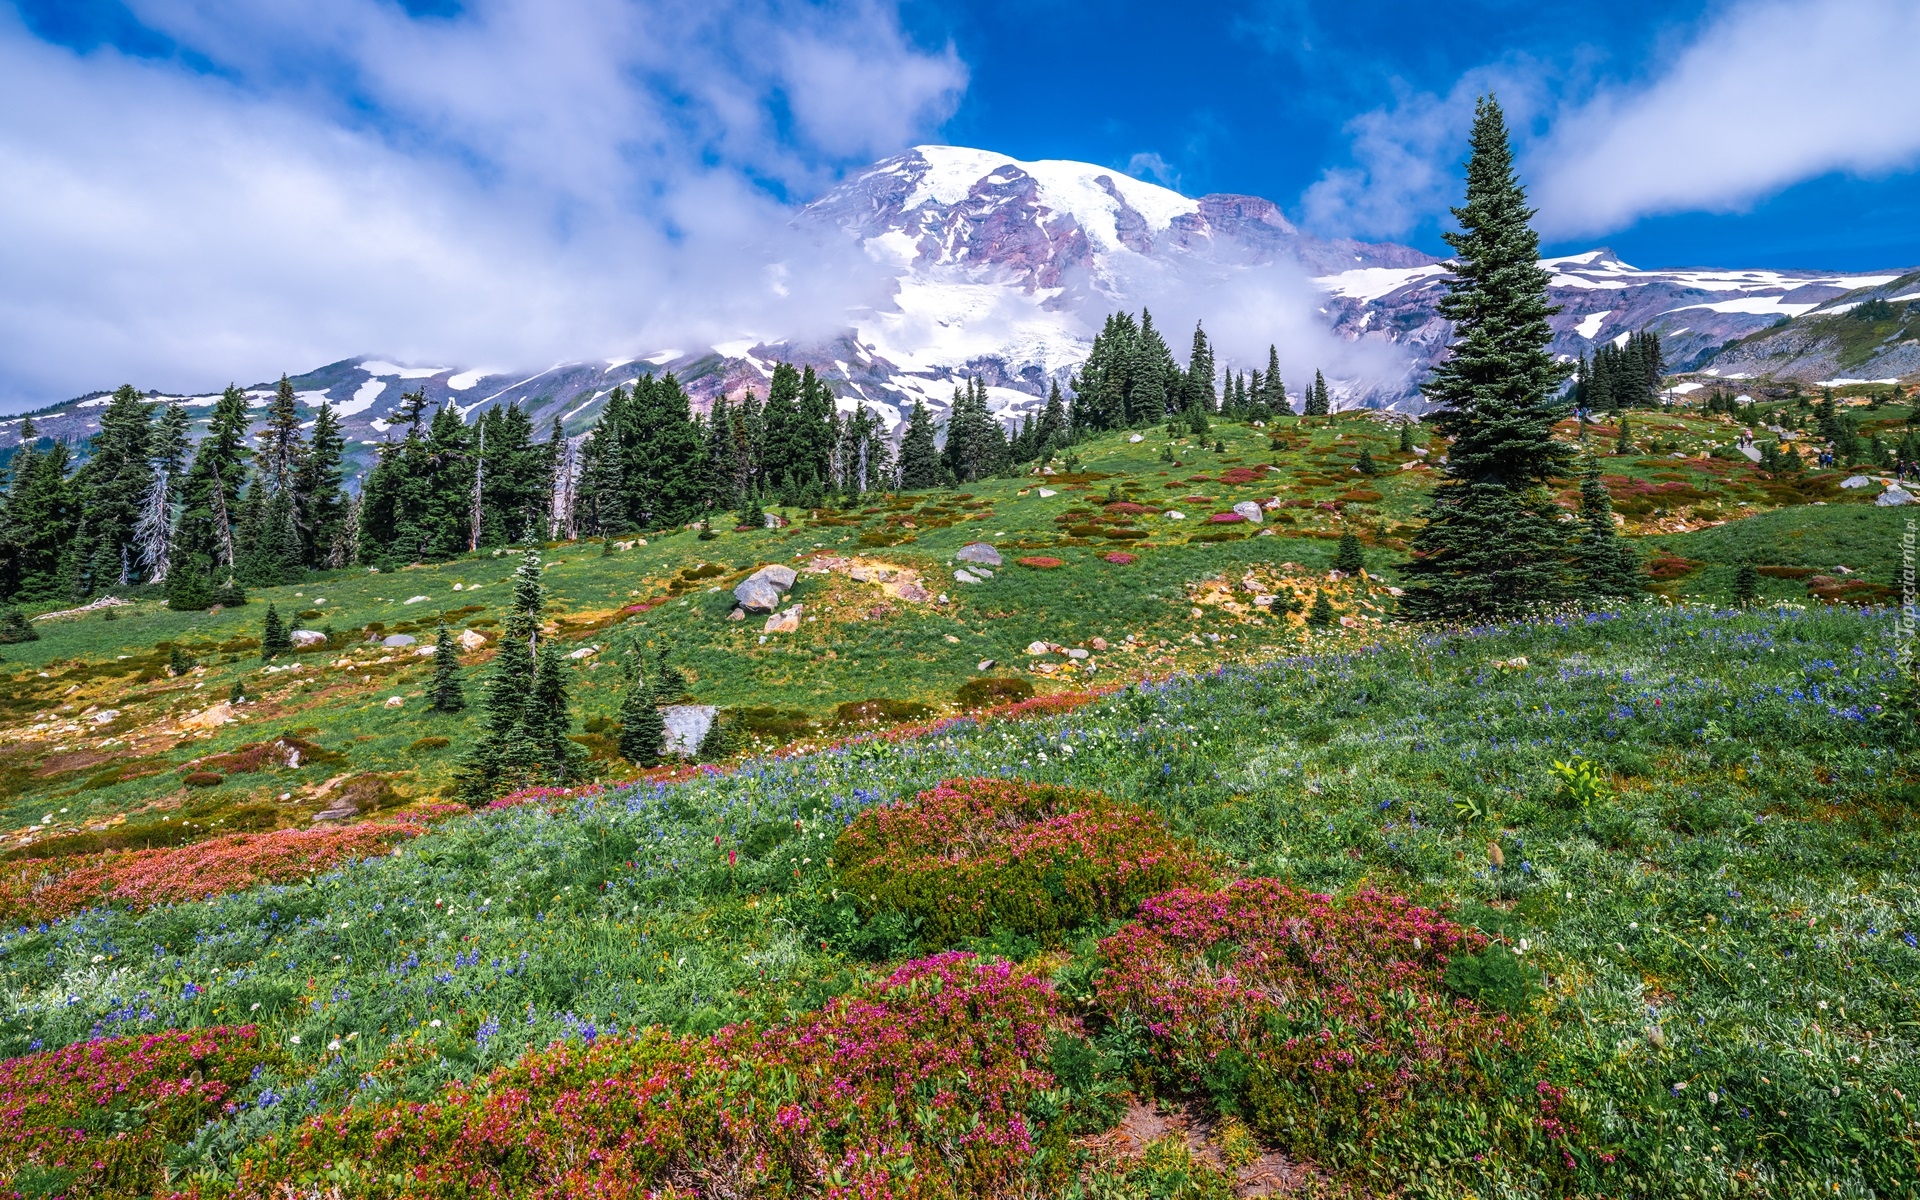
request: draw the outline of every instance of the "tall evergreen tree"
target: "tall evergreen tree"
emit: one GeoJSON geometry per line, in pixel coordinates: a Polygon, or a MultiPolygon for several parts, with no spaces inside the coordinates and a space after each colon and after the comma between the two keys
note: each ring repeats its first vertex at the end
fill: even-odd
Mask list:
{"type": "Polygon", "coordinates": [[[347,566],[342,536],[346,505],[341,489],[345,443],[338,418],[329,403],[323,401],[316,415],[311,437],[293,475],[294,521],[300,535],[300,560],[305,566],[315,568],[347,566]]]}
{"type": "Polygon", "coordinates": [[[288,377],[283,374],[268,410],[266,426],[258,436],[260,446],[258,458],[259,466],[269,492],[274,493],[292,490],[306,447],[301,428],[297,397],[288,377]]]}
{"type": "Polygon", "coordinates": [[[1564,595],[1563,566],[1567,540],[1548,484],[1566,474],[1572,452],[1553,438],[1553,427],[1566,407],[1558,392],[1569,370],[1549,353],[1548,273],[1538,267],[1539,248],[1524,190],[1515,175],[1504,115],[1494,98],[1484,96],[1477,105],[1464,206],[1452,210],[1462,229],[1444,235],[1458,255],[1438,310],[1455,324],[1451,356],[1435,368],[1424,392],[1437,408],[1431,420],[1450,439],[1444,479],[1434,491],[1425,525],[1415,537],[1407,611],[1418,618],[1455,619],[1516,613],[1564,595]]]}
{"type": "Polygon", "coordinates": [[[40,600],[61,594],[68,560],[85,551],[77,545],[80,507],[69,472],[70,458],[66,443],[54,441],[44,450],[36,448],[37,436],[29,419],[22,419],[22,445],[11,463],[11,480],[0,535],[0,599],[40,600]]]}
{"type": "Polygon", "coordinates": [[[1302,416],[1325,416],[1331,414],[1331,401],[1329,392],[1322,372],[1316,369],[1314,382],[1305,399],[1302,416]]]}
{"type": "Polygon", "coordinates": [[[544,611],[544,595],[538,554],[529,549],[517,568],[502,634],[489,673],[482,702],[485,726],[461,768],[460,795],[469,805],[480,806],[497,795],[505,763],[508,739],[521,717],[532,686],[540,626],[544,611]]]}
{"type": "Polygon", "coordinates": [[[1588,455],[1581,468],[1581,505],[1579,525],[1571,546],[1572,586],[1580,599],[1596,602],[1634,597],[1642,592],[1638,559],[1631,547],[1617,536],[1612,514],[1610,495],[1602,479],[1598,461],[1588,455]]]}
{"type": "Polygon", "coordinates": [[[1189,365],[1184,377],[1181,398],[1183,408],[1190,412],[1198,410],[1208,414],[1218,410],[1218,402],[1215,387],[1216,364],[1213,351],[1201,325],[1196,323],[1189,359],[1189,365]]]}
{"type": "Polygon", "coordinates": [[[466,700],[460,677],[460,667],[456,642],[450,630],[442,623],[436,631],[433,675],[429,686],[430,710],[443,713],[454,713],[465,710],[466,700]]]}
{"type": "Polygon", "coordinates": [[[651,767],[659,764],[665,745],[665,728],[663,718],[657,707],[654,689],[650,687],[640,668],[640,655],[636,651],[629,656],[626,684],[620,712],[619,750],[623,757],[638,766],[651,767]]]}
{"type": "Polygon", "coordinates": [[[180,558],[169,578],[187,570],[221,578],[236,567],[237,543],[235,527],[250,454],[246,444],[250,420],[246,395],[231,383],[211,410],[207,433],[194,448],[193,459],[183,486],[175,540],[180,558]]]}
{"type": "Polygon", "coordinates": [[[904,490],[917,490],[941,486],[944,481],[944,472],[937,443],[934,419],[922,401],[916,398],[910,411],[901,443],[899,459],[899,487],[904,490]]]}
{"type": "Polygon", "coordinates": [[[269,660],[291,649],[292,645],[290,632],[285,623],[277,612],[277,607],[270,602],[263,624],[261,643],[261,659],[269,660]]]}
{"type": "Polygon", "coordinates": [[[1277,346],[1270,344],[1268,368],[1264,379],[1265,391],[1265,403],[1273,415],[1282,416],[1292,415],[1290,402],[1286,394],[1277,353],[1277,346]]]}
{"type": "Polygon", "coordinates": [[[84,556],[71,583],[80,597],[111,586],[125,586],[134,582],[141,553],[136,533],[155,473],[150,458],[153,405],[143,400],[130,384],[115,391],[102,415],[100,431],[90,440],[90,456],[75,474],[73,484],[78,502],[84,510],[88,539],[74,550],[84,556]]]}

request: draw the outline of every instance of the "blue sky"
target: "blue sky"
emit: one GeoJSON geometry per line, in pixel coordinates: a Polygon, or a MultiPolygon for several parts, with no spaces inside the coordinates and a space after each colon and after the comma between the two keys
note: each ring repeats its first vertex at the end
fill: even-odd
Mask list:
{"type": "Polygon", "coordinates": [[[263,377],[366,351],[506,366],[604,352],[675,327],[694,335],[795,322],[844,304],[864,285],[853,265],[794,242],[787,216],[854,168],[918,142],[967,143],[1024,158],[1082,158],[1181,189],[1264,194],[1314,232],[1403,241],[1439,253],[1474,96],[1494,88],[1507,105],[1549,249],[1567,252],[1607,243],[1635,264],[1863,269],[1920,264],[1920,6],[1909,0],[1681,0],[1562,4],[1530,0],[1222,0],[1214,3],[910,0],[0,0],[0,276],[0,408],[21,408],[128,377],[166,388],[263,377]]]}

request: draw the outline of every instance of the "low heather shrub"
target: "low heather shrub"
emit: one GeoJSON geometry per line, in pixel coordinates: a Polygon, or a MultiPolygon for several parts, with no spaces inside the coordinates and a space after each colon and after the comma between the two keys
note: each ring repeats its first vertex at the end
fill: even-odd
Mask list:
{"type": "Polygon", "coordinates": [[[1099,1004],[1116,1027],[1142,1039],[1155,1076],[1174,1088],[1205,1093],[1221,1111],[1242,1116],[1266,1141],[1382,1187],[1404,1188],[1413,1180],[1446,1189],[1524,1162],[1534,1178],[1571,1169],[1570,1129],[1560,1110],[1563,1095],[1530,1073],[1522,1056],[1525,1034],[1515,1019],[1454,995],[1444,981],[1450,960],[1480,952],[1485,937],[1404,900],[1368,890],[1341,901],[1262,879],[1239,881],[1220,891],[1179,890],[1144,903],[1140,919],[1100,944],[1108,966],[1094,982],[1099,1004]]]}
{"type": "Polygon", "coordinates": [[[394,840],[417,835],[422,829],[398,824],[360,823],[343,827],[229,835],[175,848],[94,854],[70,858],[9,864],[0,869],[0,922],[50,921],[93,906],[110,904],[142,909],[161,904],[206,899],[266,883],[298,880],[353,858],[385,853],[394,840]]]}
{"type": "Polygon", "coordinates": [[[921,919],[922,936],[939,945],[996,932],[1030,935],[1052,942],[1089,923],[1130,914],[1142,899],[1179,886],[1210,879],[1207,863],[1189,844],[1173,837],[1152,814],[1124,805],[1098,792],[1028,782],[978,778],[947,781],[910,801],[863,811],[836,841],[841,887],[866,901],[869,910],[897,912],[921,919]]]}
{"type": "Polygon", "coordinates": [[[144,1036],[90,1041],[0,1062],[0,1194],[105,1199],[165,1194],[167,1146],[188,1141],[201,1124],[221,1113],[224,1100],[267,1059],[253,1026],[220,1026],[189,1030],[172,1030],[144,1036]]]}
{"type": "Polygon", "coordinates": [[[786,1027],[732,1026],[708,1038],[673,1038],[655,1029],[636,1037],[559,1042],[481,1080],[451,1086],[431,1102],[402,1102],[319,1115],[294,1135],[251,1152],[239,1171],[237,1196],[332,1195],[434,1197],[509,1195],[527,1198],[705,1196],[884,1198],[1011,1197],[1038,1194],[1063,1181],[1067,1121],[1035,1115],[1061,1112],[1048,1064],[1055,1037],[1078,1035],[1049,984],[1002,961],[955,953],[906,963],[880,981],[786,1027]]]}

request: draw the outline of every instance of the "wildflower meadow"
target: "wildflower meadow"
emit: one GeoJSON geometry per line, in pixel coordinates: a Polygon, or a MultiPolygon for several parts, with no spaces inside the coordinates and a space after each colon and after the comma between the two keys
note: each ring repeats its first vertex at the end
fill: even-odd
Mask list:
{"type": "MultiPolygon", "coordinates": [[[[1,1176],[22,1196],[1163,1195],[1172,1150],[1129,1173],[1109,1170],[1088,1139],[1134,1105],[1189,1106],[1305,1163],[1335,1193],[1530,1197],[1911,1196],[1920,1177],[1916,784],[1885,610],[1674,607],[1574,615],[1472,629],[1311,634],[1285,659],[1127,687],[1014,719],[958,718],[802,754],[580,794],[549,793],[347,846],[293,874],[233,869],[219,895],[87,883],[75,902],[17,888],[1,943],[1,1176]]],[[[174,850],[178,878],[209,879],[217,841],[174,850]]]]}

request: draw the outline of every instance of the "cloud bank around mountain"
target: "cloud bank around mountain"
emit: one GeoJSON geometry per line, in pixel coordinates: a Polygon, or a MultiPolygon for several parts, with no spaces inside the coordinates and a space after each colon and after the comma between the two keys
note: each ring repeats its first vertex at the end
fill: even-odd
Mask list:
{"type": "Polygon", "coordinates": [[[1575,46],[1560,60],[1505,59],[1470,72],[1445,94],[1400,89],[1394,101],[1350,121],[1351,164],[1328,169],[1302,196],[1303,215],[1313,228],[1372,236],[1402,235],[1458,198],[1465,141],[1476,96],[1492,90],[1500,96],[1519,144],[1519,166],[1539,210],[1538,226],[1550,238],[1601,236],[1648,217],[1681,212],[1737,213],[1797,183],[1834,173],[1869,177],[1920,168],[1920,10],[1909,0],[1752,0],[1720,8],[1635,78],[1609,81],[1591,76],[1591,56],[1575,46]]]}
{"type": "Polygon", "coordinates": [[[179,52],[138,58],[105,47],[80,53],[35,37],[11,8],[0,10],[0,268],[0,404],[15,409],[121,380],[165,388],[208,387],[210,371],[248,382],[358,351],[504,365],[652,348],[673,337],[721,338],[771,325],[804,333],[879,286],[875,271],[847,245],[804,240],[789,227],[789,197],[811,196],[844,165],[867,161],[939,126],[960,99],[968,74],[953,49],[915,46],[889,0],[814,5],[796,0],[473,0],[456,16],[415,19],[383,0],[328,0],[265,6],[238,0],[132,0],[131,11],[179,52]]]}

